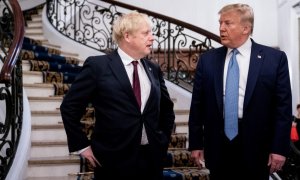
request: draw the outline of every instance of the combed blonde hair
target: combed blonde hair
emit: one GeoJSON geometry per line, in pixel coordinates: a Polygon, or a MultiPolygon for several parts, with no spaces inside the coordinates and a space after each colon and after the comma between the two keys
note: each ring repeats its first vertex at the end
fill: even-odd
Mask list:
{"type": "Polygon", "coordinates": [[[236,3],[238,4],[230,4],[223,7],[218,13],[219,14],[221,14],[225,12],[233,10],[241,15],[241,22],[246,23],[248,23],[249,26],[251,26],[251,34],[253,33],[254,23],[254,13],[252,7],[246,4],[236,3]]]}
{"type": "Polygon", "coordinates": [[[138,11],[133,11],[127,14],[124,14],[117,19],[114,23],[113,26],[113,30],[112,34],[113,40],[114,41],[118,44],[123,37],[125,32],[129,33],[132,33],[138,30],[139,27],[140,29],[140,24],[144,22],[145,22],[151,26],[152,26],[152,24],[147,14],[136,12],[138,11]]]}

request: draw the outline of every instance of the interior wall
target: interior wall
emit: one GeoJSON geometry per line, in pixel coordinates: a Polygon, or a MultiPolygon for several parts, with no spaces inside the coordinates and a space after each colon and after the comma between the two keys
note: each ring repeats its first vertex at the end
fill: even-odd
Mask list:
{"type": "Polygon", "coordinates": [[[26,10],[30,9],[41,4],[46,2],[46,0],[18,0],[19,3],[21,8],[23,11],[26,10]]]}
{"type": "Polygon", "coordinates": [[[248,4],[253,8],[255,16],[254,28],[253,37],[256,42],[271,46],[278,46],[278,33],[277,8],[277,4],[276,0],[238,0],[240,1],[232,0],[222,0],[224,1],[216,0],[205,1],[195,0],[186,0],[183,5],[183,1],[165,0],[164,1],[158,0],[145,1],[137,0],[118,0],[118,1],[133,5],[142,8],[146,9],[178,19],[195,25],[202,28],[219,35],[219,25],[218,21],[219,17],[218,12],[224,5],[232,3],[244,3],[248,4]]]}
{"type": "Polygon", "coordinates": [[[293,98],[293,113],[296,114],[296,104],[300,103],[299,94],[299,66],[300,68],[299,61],[299,33],[300,29],[299,25],[300,11],[300,5],[295,9],[294,5],[300,2],[299,0],[278,0],[278,25],[279,23],[278,30],[279,28],[278,35],[278,42],[281,49],[286,52],[289,60],[289,64],[291,77],[292,92],[293,98]]]}

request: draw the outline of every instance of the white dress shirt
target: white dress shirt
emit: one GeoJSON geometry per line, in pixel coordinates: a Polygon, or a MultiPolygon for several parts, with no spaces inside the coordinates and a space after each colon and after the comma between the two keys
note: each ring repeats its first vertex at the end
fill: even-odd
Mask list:
{"type": "MultiPolygon", "coordinates": [[[[137,66],[139,79],[140,83],[141,97],[141,113],[142,113],[145,107],[147,101],[149,97],[151,88],[151,84],[149,79],[147,75],[143,65],[142,65],[140,60],[136,60],[139,62],[137,66]]],[[[133,66],[132,62],[134,59],[128,55],[120,48],[117,49],[118,53],[120,56],[126,70],[128,77],[132,86],[133,83],[133,66]]],[[[142,136],[141,140],[141,144],[148,144],[148,141],[145,129],[143,124],[142,136]]]]}
{"type": "MultiPolygon", "coordinates": [[[[239,118],[243,118],[243,110],[244,100],[246,88],[247,81],[249,69],[250,61],[251,49],[252,43],[250,39],[250,37],[244,44],[237,48],[238,52],[239,52],[236,56],[237,62],[239,66],[240,77],[239,80],[239,91],[238,116],[239,118]]],[[[223,100],[225,97],[225,90],[227,73],[229,61],[231,57],[232,54],[231,53],[232,49],[228,48],[227,54],[226,56],[224,68],[223,85],[223,100]]]]}

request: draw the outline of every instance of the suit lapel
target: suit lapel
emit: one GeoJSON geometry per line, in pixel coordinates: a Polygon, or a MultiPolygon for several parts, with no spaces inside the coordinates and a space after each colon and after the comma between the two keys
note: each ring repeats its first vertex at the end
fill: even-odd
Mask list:
{"type": "Polygon", "coordinates": [[[150,67],[146,61],[148,60],[144,59],[141,59],[141,62],[144,68],[151,83],[151,87],[152,85],[152,84],[154,81],[153,73],[153,69],[150,67]]]}
{"type": "Polygon", "coordinates": [[[221,48],[217,56],[214,61],[215,61],[216,65],[215,74],[214,82],[215,86],[215,90],[218,107],[219,111],[223,114],[223,81],[224,67],[227,50],[228,49],[224,47],[222,48],[221,48]]]}
{"type": "Polygon", "coordinates": [[[132,99],[132,101],[136,103],[137,107],[138,107],[137,101],[135,100],[135,96],[129,79],[123,63],[120,57],[117,52],[118,51],[114,51],[114,52],[108,55],[109,56],[111,60],[109,64],[110,67],[112,72],[119,82],[128,96],[130,96],[130,99],[132,99]]]}
{"type": "Polygon", "coordinates": [[[146,61],[148,60],[144,59],[141,59],[141,62],[143,66],[150,81],[151,87],[149,96],[147,101],[143,112],[145,112],[146,108],[147,109],[149,102],[153,99],[152,97],[154,94],[154,88],[153,84],[155,83],[155,78],[153,76],[153,70],[146,61]]]}
{"type": "Polygon", "coordinates": [[[257,81],[258,76],[260,71],[261,66],[263,63],[264,59],[264,55],[262,51],[254,41],[252,41],[252,45],[250,61],[249,70],[247,80],[246,90],[244,99],[244,103],[243,110],[245,111],[246,108],[250,100],[254,90],[255,85],[257,81]]]}

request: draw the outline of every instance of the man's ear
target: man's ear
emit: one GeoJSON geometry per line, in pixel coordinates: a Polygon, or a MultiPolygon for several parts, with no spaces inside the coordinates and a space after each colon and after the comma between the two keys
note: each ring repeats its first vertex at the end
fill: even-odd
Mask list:
{"type": "Polygon", "coordinates": [[[250,32],[251,30],[249,25],[245,25],[243,28],[243,34],[250,34],[250,32]]]}
{"type": "Polygon", "coordinates": [[[130,41],[130,37],[129,39],[130,35],[128,32],[125,32],[124,35],[124,40],[128,42],[130,41]]]}

